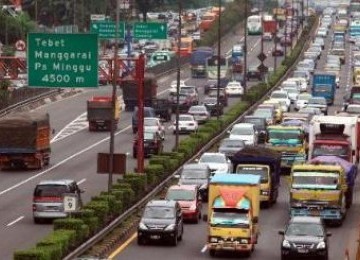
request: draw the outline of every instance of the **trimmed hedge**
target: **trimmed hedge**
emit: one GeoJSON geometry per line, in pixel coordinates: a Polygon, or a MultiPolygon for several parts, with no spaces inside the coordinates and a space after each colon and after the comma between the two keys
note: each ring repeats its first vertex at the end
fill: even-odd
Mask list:
{"type": "MultiPolygon", "coordinates": [[[[136,199],[140,199],[144,195],[148,187],[153,186],[166,177],[179,167],[205,144],[242,114],[249,106],[257,101],[282,78],[291,65],[295,62],[301,51],[302,47],[306,42],[310,30],[317,20],[316,17],[312,17],[309,21],[308,27],[304,28],[303,32],[292,52],[286,59],[268,79],[268,84],[264,83],[260,83],[250,89],[244,96],[244,100],[231,107],[228,112],[221,116],[219,121],[214,119],[210,120],[200,127],[197,133],[192,134],[179,142],[179,146],[177,151],[169,152],[164,152],[160,155],[152,156],[144,170],[145,174],[126,174],[123,179],[119,179],[112,187],[111,193],[103,192],[98,196],[93,197],[90,202],[85,205],[81,211],[74,213],[72,218],[58,219],[54,221],[54,231],[42,240],[38,242],[36,246],[27,250],[19,250],[14,253],[14,260],[53,260],[61,259],[75,247],[85,241],[91,235],[113,218],[121,214],[127,209],[133,205],[136,199]]],[[[234,22],[232,17],[227,25],[225,17],[223,21],[225,30],[229,30],[230,22],[234,22]]],[[[235,0],[234,3],[239,4],[239,0],[235,0]]],[[[236,15],[240,17],[239,12],[236,15]]]]}

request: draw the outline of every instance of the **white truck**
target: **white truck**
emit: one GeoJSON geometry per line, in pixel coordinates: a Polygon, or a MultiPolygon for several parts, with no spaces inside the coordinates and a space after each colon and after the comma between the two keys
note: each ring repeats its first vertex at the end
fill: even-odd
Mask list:
{"type": "Polygon", "coordinates": [[[357,136],[358,132],[358,116],[321,116],[315,115],[310,122],[309,131],[309,148],[308,159],[324,155],[332,155],[340,157],[354,164],[358,159],[358,140],[357,136]]]}

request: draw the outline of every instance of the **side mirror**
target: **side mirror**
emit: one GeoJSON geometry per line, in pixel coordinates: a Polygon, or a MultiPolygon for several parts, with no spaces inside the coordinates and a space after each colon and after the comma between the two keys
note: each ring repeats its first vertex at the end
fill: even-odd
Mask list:
{"type": "Polygon", "coordinates": [[[327,232],[326,235],[328,237],[332,236],[332,233],[331,232],[327,232]]]}
{"type": "Polygon", "coordinates": [[[252,222],[256,224],[257,222],[258,224],[258,217],[253,217],[252,222]]]}
{"type": "Polygon", "coordinates": [[[278,233],[280,235],[284,235],[285,234],[284,230],[279,230],[278,233]]]}

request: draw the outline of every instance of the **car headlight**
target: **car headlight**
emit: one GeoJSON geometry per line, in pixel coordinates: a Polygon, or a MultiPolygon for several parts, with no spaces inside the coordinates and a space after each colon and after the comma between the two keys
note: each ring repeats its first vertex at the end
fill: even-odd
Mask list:
{"type": "Polygon", "coordinates": [[[211,237],[210,240],[210,242],[214,243],[218,242],[218,238],[214,237],[211,237]]]}
{"type": "Polygon", "coordinates": [[[268,190],[261,190],[261,195],[269,195],[269,194],[268,190]]]}
{"type": "Polygon", "coordinates": [[[147,230],[148,229],[146,225],[144,223],[140,222],[139,225],[139,229],[143,230],[147,230]]]}
{"type": "Polygon", "coordinates": [[[192,204],[189,208],[189,210],[194,211],[196,210],[196,204],[192,204]]]}
{"type": "Polygon", "coordinates": [[[248,240],[246,239],[242,239],[241,238],[240,243],[244,244],[248,244],[248,240]]]}
{"type": "Polygon", "coordinates": [[[282,245],[282,247],[286,248],[290,248],[291,246],[290,242],[286,240],[283,240],[282,245]]]}
{"type": "Polygon", "coordinates": [[[326,247],[326,245],[324,241],[320,242],[317,246],[317,249],[325,249],[326,247]]]}
{"type": "Polygon", "coordinates": [[[168,225],[165,229],[165,230],[170,231],[174,230],[176,225],[175,224],[172,224],[168,225]]]}

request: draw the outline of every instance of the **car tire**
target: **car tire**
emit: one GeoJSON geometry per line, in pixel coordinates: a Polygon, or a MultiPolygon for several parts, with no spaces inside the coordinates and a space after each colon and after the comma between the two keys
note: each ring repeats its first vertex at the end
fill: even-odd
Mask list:
{"type": "Polygon", "coordinates": [[[146,243],[144,239],[143,238],[139,238],[138,236],[137,243],[137,244],[141,246],[141,245],[145,245],[146,243]]]}
{"type": "Polygon", "coordinates": [[[171,245],[176,247],[178,243],[178,238],[177,233],[176,233],[171,241],[171,245]]]}
{"type": "Polygon", "coordinates": [[[34,217],[33,220],[34,224],[41,224],[42,223],[42,219],[40,218],[34,217]]]}
{"type": "Polygon", "coordinates": [[[183,227],[182,225],[180,236],[178,237],[178,241],[182,241],[183,237],[183,227]]]}
{"type": "Polygon", "coordinates": [[[216,255],[216,253],[215,249],[210,249],[209,252],[209,254],[211,257],[215,257],[216,255]]]}

